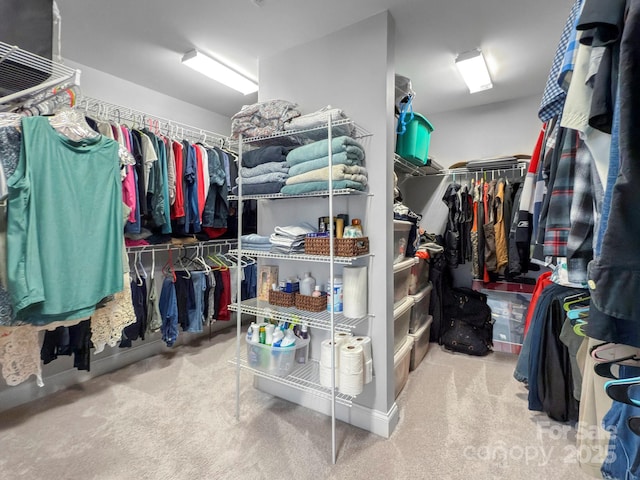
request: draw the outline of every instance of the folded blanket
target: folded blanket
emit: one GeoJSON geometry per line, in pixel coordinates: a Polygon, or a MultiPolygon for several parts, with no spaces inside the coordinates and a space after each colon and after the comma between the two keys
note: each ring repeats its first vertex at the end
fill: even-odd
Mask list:
{"type": "MultiPolygon", "coordinates": [[[[283,182],[287,180],[289,176],[288,173],[278,172],[274,172],[270,173],[266,173],[261,175],[242,179],[243,186],[246,185],[266,183],[279,182],[283,182]]],[[[238,183],[239,179],[236,179],[236,183],[238,183]]]]}
{"type": "Polygon", "coordinates": [[[265,251],[270,251],[272,247],[272,245],[270,242],[266,244],[261,244],[243,243],[242,246],[243,250],[265,251]]]}
{"type": "Polygon", "coordinates": [[[304,253],[304,244],[297,246],[291,248],[283,246],[275,245],[270,248],[270,253],[279,254],[289,255],[294,254],[304,253]]]}
{"type": "Polygon", "coordinates": [[[242,235],[241,240],[243,245],[248,244],[270,244],[270,241],[268,236],[263,236],[256,234],[249,234],[245,235],[242,235]]]}
{"type": "Polygon", "coordinates": [[[257,166],[252,168],[242,167],[240,171],[243,179],[254,177],[268,173],[280,172],[283,173],[288,173],[289,167],[285,162],[268,162],[257,166]]]}
{"type": "MultiPolygon", "coordinates": [[[[302,162],[325,157],[328,155],[328,140],[321,140],[293,149],[287,156],[287,163],[292,166],[302,162]]],[[[332,153],[349,152],[351,153],[359,151],[364,152],[363,147],[355,140],[347,136],[332,138],[331,147],[332,153]]]]}
{"type": "Polygon", "coordinates": [[[276,226],[274,229],[275,234],[286,237],[295,238],[299,237],[304,238],[306,234],[316,232],[316,228],[312,225],[306,222],[296,225],[282,226],[276,226]]]}
{"type": "Polygon", "coordinates": [[[288,239],[283,238],[276,235],[272,235],[270,239],[271,241],[271,245],[274,246],[294,247],[304,245],[305,238],[296,240],[288,239]]]}
{"type": "MultiPolygon", "coordinates": [[[[342,110],[328,106],[315,112],[297,117],[284,124],[284,130],[296,130],[311,129],[321,127],[326,127],[330,114],[333,122],[348,119],[342,110]]],[[[336,136],[345,135],[352,136],[355,132],[355,127],[351,124],[345,124],[332,127],[332,133],[336,136]]],[[[325,128],[316,132],[306,132],[307,137],[316,135],[320,138],[328,136],[325,128]]]]}
{"type": "Polygon", "coordinates": [[[289,147],[285,147],[277,145],[273,145],[244,152],[243,151],[242,160],[242,166],[252,168],[262,164],[273,162],[284,162],[288,153],[292,149],[289,147]]]}
{"type": "MultiPolygon", "coordinates": [[[[332,168],[332,173],[331,177],[334,181],[339,180],[350,180],[367,185],[368,180],[366,168],[360,166],[334,165],[332,168]]],[[[325,167],[323,168],[314,170],[291,177],[286,180],[287,185],[314,181],[329,180],[329,167],[325,167]]]]}
{"type": "MultiPolygon", "coordinates": [[[[321,191],[327,191],[329,188],[329,181],[318,181],[316,182],[310,182],[291,185],[286,185],[281,189],[281,193],[287,195],[293,195],[321,191]]],[[[365,190],[366,186],[358,182],[355,182],[348,180],[333,181],[333,189],[352,189],[361,191],[365,190]]]]}
{"type": "MultiPolygon", "coordinates": [[[[324,157],[299,163],[289,168],[289,176],[295,176],[309,171],[329,166],[329,156],[324,157]]],[[[358,149],[350,152],[342,152],[332,155],[332,163],[335,165],[341,164],[348,165],[362,165],[364,157],[364,152],[358,149]]],[[[352,149],[356,147],[348,147],[352,149]]]]}
{"type": "Polygon", "coordinates": [[[297,104],[282,100],[268,100],[270,101],[261,102],[250,105],[244,105],[239,112],[232,116],[232,137],[237,139],[240,134],[248,137],[252,137],[270,135],[283,130],[285,122],[287,122],[301,114],[296,108],[297,104]]]}
{"type": "MultiPolygon", "coordinates": [[[[270,194],[279,193],[281,189],[285,184],[284,182],[274,182],[270,183],[243,185],[242,194],[245,195],[251,195],[270,194]]],[[[232,188],[232,193],[236,195],[238,190],[236,186],[232,188]]]]}

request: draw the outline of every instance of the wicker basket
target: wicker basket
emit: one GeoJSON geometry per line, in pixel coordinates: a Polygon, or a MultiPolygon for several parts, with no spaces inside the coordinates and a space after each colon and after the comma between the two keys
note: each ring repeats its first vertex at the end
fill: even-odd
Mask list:
{"type": "Polygon", "coordinates": [[[295,299],[295,306],[297,309],[315,312],[319,312],[323,311],[327,309],[327,296],[323,295],[316,297],[298,294],[296,294],[295,299]]]}
{"type": "Polygon", "coordinates": [[[285,307],[290,307],[294,306],[295,301],[296,293],[289,293],[278,291],[270,290],[269,295],[268,302],[273,305],[285,307]]]}
{"type": "MultiPolygon", "coordinates": [[[[335,238],[334,247],[334,255],[340,257],[355,257],[369,253],[369,241],[368,237],[359,237],[357,238],[335,238]]],[[[313,237],[307,236],[305,239],[305,254],[312,255],[330,256],[330,246],[328,237],[313,237]]]]}

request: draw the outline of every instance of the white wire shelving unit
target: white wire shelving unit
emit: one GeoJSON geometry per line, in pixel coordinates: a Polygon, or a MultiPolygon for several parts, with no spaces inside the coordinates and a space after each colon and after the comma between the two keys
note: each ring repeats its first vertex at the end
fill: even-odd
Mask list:
{"type": "MultiPolygon", "coordinates": [[[[332,464],[336,462],[337,451],[336,444],[336,404],[351,406],[352,398],[339,392],[336,387],[335,368],[335,353],[331,360],[332,389],[320,386],[318,362],[312,360],[286,377],[280,377],[267,374],[248,365],[245,354],[241,353],[242,333],[240,320],[243,313],[261,317],[292,322],[307,322],[309,326],[330,332],[330,339],[337,332],[349,332],[370,316],[357,319],[349,319],[332,311],[308,312],[289,307],[279,307],[254,299],[242,301],[238,299],[236,303],[228,307],[237,313],[236,358],[232,361],[236,366],[236,419],[240,417],[240,370],[247,370],[257,376],[265,378],[286,386],[301,390],[309,394],[330,400],[331,405],[332,443],[332,464]]],[[[242,176],[239,174],[237,195],[228,196],[228,200],[238,200],[238,238],[237,248],[233,250],[237,257],[239,266],[242,255],[276,259],[329,263],[329,278],[334,278],[334,264],[351,264],[358,258],[371,257],[367,255],[347,259],[336,257],[333,242],[330,243],[329,256],[289,255],[272,254],[268,252],[245,251],[242,247],[242,228],[243,200],[269,200],[299,198],[327,198],[329,207],[328,218],[334,218],[334,197],[341,195],[368,195],[368,193],[349,189],[333,189],[330,181],[328,191],[297,195],[270,194],[264,195],[242,195],[242,176]]],[[[343,135],[345,131],[351,132],[351,136],[364,143],[372,134],[349,119],[334,121],[327,115],[326,124],[315,128],[282,132],[268,136],[247,138],[239,137],[237,141],[238,162],[241,167],[243,151],[268,145],[299,146],[319,140],[328,140],[327,152],[329,172],[333,165],[333,154],[330,146],[334,135],[343,135]]],[[[329,236],[333,239],[333,222],[329,222],[329,236]]],[[[241,277],[239,273],[236,280],[239,292],[241,277]]]]}
{"type": "Polygon", "coordinates": [[[398,174],[399,173],[410,176],[424,176],[437,175],[442,173],[442,167],[436,163],[434,159],[429,159],[429,165],[419,166],[416,165],[403,158],[397,154],[394,154],[394,168],[398,174]]]}
{"type": "Polygon", "coordinates": [[[80,82],[80,71],[66,66],[4,42],[0,42],[0,111],[10,111],[28,99],[31,100],[40,94],[47,95],[47,91],[56,88],[78,86],[80,82]]]}

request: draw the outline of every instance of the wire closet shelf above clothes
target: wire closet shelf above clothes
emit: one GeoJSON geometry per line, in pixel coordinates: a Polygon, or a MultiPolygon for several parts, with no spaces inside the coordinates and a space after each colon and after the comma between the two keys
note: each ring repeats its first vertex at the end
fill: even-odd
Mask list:
{"type": "Polygon", "coordinates": [[[98,119],[105,119],[142,128],[146,127],[152,132],[169,136],[175,136],[204,144],[212,143],[217,146],[230,148],[231,144],[229,137],[221,134],[141,111],[132,108],[103,101],[95,98],[83,96],[78,103],[78,108],[82,110],[89,116],[98,119]]]}
{"type": "Polygon", "coordinates": [[[0,41],[0,111],[10,111],[27,99],[45,90],[54,88],[76,86],[80,83],[80,71],[69,67],[0,41]]]}

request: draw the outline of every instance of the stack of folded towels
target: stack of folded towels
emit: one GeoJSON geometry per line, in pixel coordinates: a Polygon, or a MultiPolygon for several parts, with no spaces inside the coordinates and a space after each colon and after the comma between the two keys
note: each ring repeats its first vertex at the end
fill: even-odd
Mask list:
{"type": "Polygon", "coordinates": [[[300,253],[304,253],[304,241],[307,234],[310,233],[316,232],[316,229],[310,224],[306,223],[302,223],[298,225],[283,226],[285,227],[276,226],[273,233],[270,237],[270,241],[272,245],[271,249],[271,253],[287,254],[300,253]]]}
{"type": "Polygon", "coordinates": [[[272,246],[271,242],[269,237],[255,234],[249,234],[241,236],[241,241],[242,249],[245,250],[270,251],[272,246]]]}
{"type": "Polygon", "coordinates": [[[290,195],[329,190],[329,179],[333,180],[333,189],[352,189],[364,191],[367,185],[367,171],[363,166],[365,155],[363,147],[355,140],[348,136],[335,137],[331,142],[332,160],[333,165],[330,177],[328,152],[329,140],[320,140],[291,150],[286,157],[286,164],[289,168],[285,186],[281,188],[281,193],[290,195]]]}
{"type": "MultiPolygon", "coordinates": [[[[275,146],[269,146],[249,151],[243,153],[240,175],[242,178],[242,195],[249,195],[279,193],[288,177],[289,166],[286,163],[286,156],[291,151],[291,147],[275,146]]],[[[237,195],[237,187],[234,187],[233,193],[237,195]]]]}

